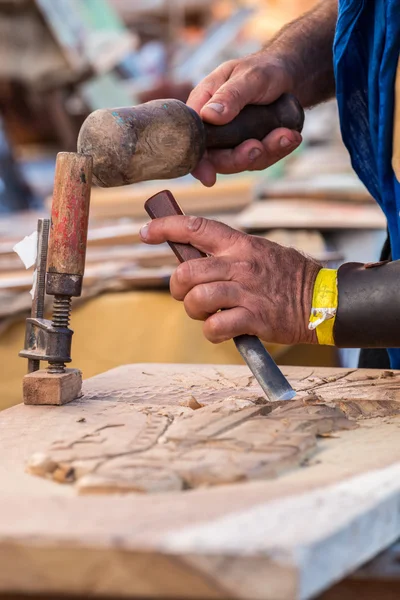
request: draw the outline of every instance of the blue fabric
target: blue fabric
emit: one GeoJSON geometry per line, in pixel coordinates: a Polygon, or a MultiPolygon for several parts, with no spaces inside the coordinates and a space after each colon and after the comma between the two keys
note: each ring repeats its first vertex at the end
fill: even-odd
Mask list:
{"type": "MultiPolygon", "coordinates": [[[[334,61],[337,97],[343,140],[350,154],[354,170],[385,213],[387,219],[393,259],[400,259],[400,186],[391,167],[395,78],[400,49],[400,0],[339,0],[339,12],[334,45],[334,61]]],[[[400,368],[400,349],[390,349],[389,354],[392,368],[400,368]]]]}

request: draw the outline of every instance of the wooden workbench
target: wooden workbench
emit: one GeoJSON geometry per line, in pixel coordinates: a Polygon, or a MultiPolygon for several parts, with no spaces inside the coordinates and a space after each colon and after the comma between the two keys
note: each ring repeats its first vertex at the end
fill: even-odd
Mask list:
{"type": "Polygon", "coordinates": [[[390,545],[400,534],[400,372],[289,367],[284,370],[299,394],[292,403],[268,404],[246,367],[136,364],[121,367],[85,381],[83,398],[63,407],[16,406],[0,413],[0,476],[2,484],[0,499],[0,591],[4,593],[69,594],[106,594],[114,597],[225,598],[293,600],[315,597],[390,545]]]}

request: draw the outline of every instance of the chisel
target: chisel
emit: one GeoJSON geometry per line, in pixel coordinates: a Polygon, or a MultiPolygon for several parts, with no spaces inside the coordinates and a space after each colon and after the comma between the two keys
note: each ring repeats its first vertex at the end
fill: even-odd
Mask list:
{"type": "MultiPolygon", "coordinates": [[[[236,347],[266,395],[270,402],[289,400],[295,396],[295,392],[258,337],[251,335],[241,335],[233,338],[236,347]]],[[[169,216],[182,215],[184,214],[171,192],[165,190],[153,196],[145,202],[146,211],[152,219],[169,216]]],[[[167,242],[180,262],[208,256],[189,244],[167,242]]]]}

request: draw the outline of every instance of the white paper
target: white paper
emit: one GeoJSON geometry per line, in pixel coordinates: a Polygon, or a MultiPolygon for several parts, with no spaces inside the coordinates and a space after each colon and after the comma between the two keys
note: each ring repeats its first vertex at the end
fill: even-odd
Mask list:
{"type": "Polygon", "coordinates": [[[30,235],[25,237],[13,247],[13,251],[15,251],[18,255],[24,264],[26,269],[28,269],[36,263],[37,253],[38,235],[36,230],[30,235]]]}
{"type": "MultiPolygon", "coordinates": [[[[18,255],[24,264],[26,269],[28,269],[36,264],[37,254],[38,234],[36,229],[31,235],[25,237],[13,247],[13,251],[15,251],[18,255]]],[[[33,299],[37,283],[37,270],[35,269],[33,273],[33,283],[32,288],[29,292],[33,299]]]]}

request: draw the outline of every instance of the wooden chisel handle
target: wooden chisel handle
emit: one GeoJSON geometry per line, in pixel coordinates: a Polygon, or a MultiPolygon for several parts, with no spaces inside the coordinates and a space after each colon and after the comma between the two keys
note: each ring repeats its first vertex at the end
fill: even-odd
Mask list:
{"type": "MultiPolygon", "coordinates": [[[[169,216],[184,215],[184,214],[181,208],[170,191],[164,190],[153,196],[146,201],[144,207],[149,216],[153,219],[169,216]]],[[[167,241],[169,245],[176,256],[181,263],[190,260],[208,256],[189,244],[176,243],[167,241]]]]}

